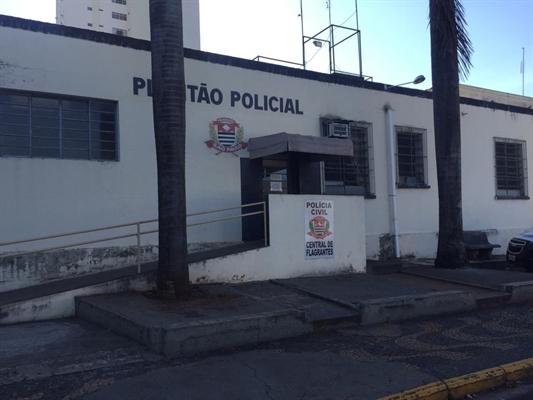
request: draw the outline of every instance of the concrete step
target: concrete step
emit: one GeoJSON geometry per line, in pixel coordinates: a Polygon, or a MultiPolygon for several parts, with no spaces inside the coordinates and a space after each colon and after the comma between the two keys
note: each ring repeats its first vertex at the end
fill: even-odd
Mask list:
{"type": "Polygon", "coordinates": [[[241,297],[219,300],[209,300],[200,304],[168,301],[151,298],[139,293],[130,292],[107,295],[82,297],[76,299],[76,316],[141,343],[155,352],[170,358],[232,347],[258,343],[303,335],[313,331],[312,325],[306,320],[304,312],[292,309],[279,309],[249,298],[241,297]]]}
{"type": "Polygon", "coordinates": [[[476,304],[478,309],[482,309],[499,307],[507,305],[511,299],[511,295],[509,294],[495,292],[490,294],[480,295],[476,296],[476,304]]]}

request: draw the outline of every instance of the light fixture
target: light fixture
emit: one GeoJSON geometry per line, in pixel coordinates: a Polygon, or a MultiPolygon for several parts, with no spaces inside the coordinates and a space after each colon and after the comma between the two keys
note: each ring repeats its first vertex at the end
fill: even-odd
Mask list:
{"type": "Polygon", "coordinates": [[[419,75],[412,81],[396,85],[391,86],[387,85],[384,85],[384,90],[388,91],[388,90],[392,88],[409,84],[419,84],[425,81],[425,76],[423,75],[419,75]]]}
{"type": "Polygon", "coordinates": [[[323,44],[322,41],[318,40],[314,40],[313,43],[315,47],[322,48],[323,44]]]}

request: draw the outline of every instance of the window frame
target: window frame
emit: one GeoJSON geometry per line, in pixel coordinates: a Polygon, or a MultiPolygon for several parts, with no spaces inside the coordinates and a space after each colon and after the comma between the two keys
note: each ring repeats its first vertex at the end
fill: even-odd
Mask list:
{"type": "MultiPolygon", "coordinates": [[[[493,137],[493,156],[494,168],[495,200],[528,200],[530,199],[528,191],[528,178],[527,155],[527,141],[525,140],[499,137],[493,137]],[[521,193],[517,195],[509,195],[510,190],[508,185],[505,189],[500,189],[498,182],[499,178],[502,178],[502,174],[498,174],[498,166],[497,143],[511,144],[520,145],[522,154],[520,161],[522,163],[521,168],[521,172],[517,174],[514,178],[517,182],[521,182],[521,186],[517,189],[521,193]],[[501,194],[500,191],[504,191],[508,194],[501,194]]],[[[508,179],[508,173],[506,173],[504,178],[508,179]]],[[[507,164],[507,158],[505,154],[505,160],[507,164]]]]}
{"type": "Polygon", "coordinates": [[[119,28],[112,27],[112,33],[118,36],[127,37],[128,37],[128,30],[119,28]],[[120,34],[118,33],[121,32],[120,34]]]}
{"type": "MultiPolygon", "coordinates": [[[[322,137],[327,129],[327,125],[330,123],[341,123],[348,124],[350,128],[350,138],[347,140],[351,140],[355,148],[356,140],[353,135],[357,135],[357,129],[366,129],[366,164],[364,167],[367,171],[365,179],[364,193],[346,193],[345,189],[343,189],[344,193],[328,193],[327,188],[332,187],[337,185],[329,185],[325,182],[336,182],[334,181],[326,181],[326,162],[321,162],[321,168],[322,194],[348,195],[363,195],[367,198],[371,199],[376,198],[375,191],[375,180],[374,157],[373,132],[373,124],[365,121],[359,121],[325,118],[321,118],[320,121],[322,137]]],[[[346,188],[345,181],[344,180],[340,186],[346,188]]],[[[339,157],[339,162],[343,162],[343,157],[339,157]]],[[[354,174],[357,174],[356,169],[354,166],[354,174]]],[[[357,155],[354,155],[354,162],[357,155]]],[[[345,168],[342,164],[340,168],[345,168]]],[[[362,186],[353,186],[357,188],[362,186]]]]}
{"type": "Polygon", "coordinates": [[[408,126],[394,125],[394,140],[396,176],[396,187],[400,189],[429,189],[428,164],[427,135],[427,129],[408,126]],[[419,158],[423,161],[419,164],[411,163],[416,167],[421,168],[423,176],[422,182],[415,182],[411,183],[407,182],[400,182],[401,177],[400,172],[400,158],[398,143],[398,134],[403,134],[401,133],[413,135],[421,135],[421,146],[422,156],[416,156],[411,153],[411,157],[415,157],[419,158]]]}
{"type": "Polygon", "coordinates": [[[123,21],[128,21],[128,15],[123,13],[112,11],[112,19],[123,21]]]}
{"type": "MultiPolygon", "coordinates": [[[[119,133],[118,102],[113,100],[80,97],[58,94],[24,91],[0,88],[0,94],[15,96],[22,96],[28,98],[28,126],[27,124],[29,143],[29,155],[22,155],[0,154],[0,158],[26,158],[83,161],[112,162],[120,161],[119,133]],[[51,130],[56,128],[40,127],[33,124],[35,118],[43,118],[34,116],[36,110],[42,109],[42,107],[33,104],[33,98],[56,100],[58,103],[58,108],[57,147],[59,155],[57,157],[53,156],[34,155],[34,149],[33,142],[37,139],[43,138],[35,133],[39,129],[47,129],[51,130]],[[64,107],[62,102],[83,102],[87,103],[87,135],[86,139],[76,139],[65,137],[67,131],[77,130],[79,128],[68,128],[64,127],[65,122],[71,121],[86,121],[84,120],[66,116],[70,112],[78,112],[74,109],[64,107]],[[108,132],[99,130],[93,129],[92,124],[96,122],[91,115],[95,112],[107,114],[113,114],[113,121],[108,122],[114,124],[113,141],[109,140],[97,140],[92,138],[94,132],[108,132]],[[87,141],[88,149],[88,158],[70,157],[65,157],[64,152],[65,142],[78,140],[81,141],[87,141]],[[114,143],[114,159],[92,157],[94,149],[92,145],[97,142],[105,142],[114,143]],[[100,111],[92,108],[95,104],[105,104],[109,106],[113,106],[113,112],[100,111]]],[[[3,115],[14,115],[10,113],[0,113],[3,115]]],[[[56,139],[51,137],[44,137],[44,139],[56,139]]],[[[8,104],[17,105],[13,103],[0,103],[1,104],[8,104]]],[[[48,147],[38,147],[43,149],[48,147]]]]}

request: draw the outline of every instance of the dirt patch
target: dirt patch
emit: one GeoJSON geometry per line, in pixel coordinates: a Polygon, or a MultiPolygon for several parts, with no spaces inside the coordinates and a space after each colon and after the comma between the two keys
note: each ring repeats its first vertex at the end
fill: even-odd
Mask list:
{"type": "Polygon", "coordinates": [[[143,295],[147,298],[158,302],[162,307],[184,308],[197,307],[221,304],[237,298],[243,297],[233,293],[219,293],[213,294],[202,291],[200,287],[191,287],[188,293],[178,298],[174,297],[170,294],[157,292],[157,291],[144,292],[143,295]]]}

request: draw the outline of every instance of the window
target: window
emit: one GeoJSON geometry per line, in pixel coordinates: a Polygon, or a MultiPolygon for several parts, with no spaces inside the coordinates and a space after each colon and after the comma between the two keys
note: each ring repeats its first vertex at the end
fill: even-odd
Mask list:
{"type": "Polygon", "coordinates": [[[117,160],[116,103],[108,101],[82,100],[60,96],[30,94],[0,90],[0,157],[31,157],[96,160],[117,160]]]}
{"type": "Polygon", "coordinates": [[[427,184],[427,157],[426,130],[417,128],[395,126],[396,138],[396,146],[397,150],[396,154],[397,168],[397,188],[430,188],[427,184]]]}
{"type": "Polygon", "coordinates": [[[127,0],[112,0],[113,3],[126,5],[127,4],[127,0]]]}
{"type": "Polygon", "coordinates": [[[112,33],[121,36],[127,36],[127,31],[122,29],[114,28],[112,28],[112,33]]]}
{"type": "Polygon", "coordinates": [[[87,7],[87,10],[91,11],[94,9],[91,7],[87,7]]]}
{"type": "MultiPolygon", "coordinates": [[[[350,128],[350,139],[352,140],[354,148],[354,157],[342,157],[324,162],[324,170],[325,194],[355,194],[374,195],[374,180],[373,157],[372,134],[371,129],[373,125],[362,122],[352,122],[344,121],[344,123],[348,123],[350,128]]],[[[334,121],[325,119],[321,121],[323,133],[327,128],[329,123],[334,121]]]]}
{"type": "Polygon", "coordinates": [[[126,21],[127,21],[127,15],[125,14],[114,12],[112,12],[112,18],[115,19],[126,21]]]}
{"type": "Polygon", "coordinates": [[[527,171],[526,148],[526,142],[522,140],[507,139],[501,138],[494,138],[495,150],[494,157],[496,188],[496,198],[503,199],[524,198],[528,198],[527,187],[527,171]]]}
{"type": "Polygon", "coordinates": [[[91,27],[94,25],[91,23],[86,24],[90,27],[91,27]]]}

